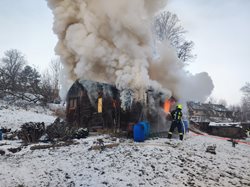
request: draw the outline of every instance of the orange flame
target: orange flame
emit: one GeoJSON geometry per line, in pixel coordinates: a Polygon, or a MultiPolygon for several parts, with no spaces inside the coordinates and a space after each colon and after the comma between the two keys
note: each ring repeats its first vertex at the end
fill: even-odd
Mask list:
{"type": "Polygon", "coordinates": [[[171,101],[168,99],[167,99],[164,104],[164,111],[167,113],[171,112],[170,111],[171,105],[171,101]]]}

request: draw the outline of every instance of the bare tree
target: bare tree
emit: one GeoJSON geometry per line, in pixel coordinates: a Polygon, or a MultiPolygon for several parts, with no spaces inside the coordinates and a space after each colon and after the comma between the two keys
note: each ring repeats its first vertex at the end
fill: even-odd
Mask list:
{"type": "Polygon", "coordinates": [[[165,12],[161,12],[158,16],[156,16],[154,23],[154,29],[157,39],[160,41],[168,40],[170,43],[176,50],[178,58],[185,62],[189,61],[195,58],[195,55],[192,54],[192,50],[194,46],[194,45],[193,41],[187,41],[184,36],[186,32],[182,26],[181,27],[180,21],[177,16],[177,15],[167,11],[163,11],[165,12]]]}
{"type": "Polygon", "coordinates": [[[59,77],[61,69],[61,62],[59,58],[55,58],[57,59],[52,59],[51,62],[50,66],[52,73],[53,79],[52,83],[53,81],[53,84],[54,88],[58,88],[59,86],[59,77]]]}
{"type": "Polygon", "coordinates": [[[48,70],[41,76],[39,72],[34,68],[28,65],[24,66],[26,63],[24,56],[22,53],[15,49],[13,49],[5,52],[4,56],[1,60],[0,69],[0,97],[7,96],[13,96],[10,97],[13,102],[20,99],[26,101],[35,103],[39,102],[43,104],[47,104],[48,102],[52,102],[60,96],[58,96],[59,88],[59,74],[61,70],[61,62],[57,59],[51,61],[50,71],[48,70]]]}
{"type": "Polygon", "coordinates": [[[229,110],[233,112],[232,115],[232,117],[233,121],[237,122],[242,121],[242,116],[241,107],[238,105],[231,105],[227,108],[229,108],[229,110]]]}
{"type": "Polygon", "coordinates": [[[51,85],[52,83],[53,93],[54,99],[58,98],[59,96],[59,79],[60,73],[62,69],[62,67],[61,62],[59,58],[57,58],[52,60],[51,61],[50,67],[52,74],[52,80],[51,85]]]}
{"type": "Polygon", "coordinates": [[[250,97],[250,83],[248,82],[244,83],[246,84],[240,89],[243,93],[245,95],[243,96],[250,97]]]}
{"type": "Polygon", "coordinates": [[[250,120],[250,83],[248,82],[239,90],[241,90],[243,94],[242,101],[242,107],[241,105],[242,111],[242,115],[244,116],[242,116],[244,121],[250,120]]]}
{"type": "Polygon", "coordinates": [[[1,60],[0,74],[1,76],[1,88],[6,90],[7,89],[14,91],[18,91],[18,87],[17,84],[20,77],[19,77],[23,67],[26,63],[26,61],[24,55],[19,51],[15,49],[12,49],[7,51],[3,54],[5,55],[1,60]]]}
{"type": "Polygon", "coordinates": [[[190,61],[191,60],[195,58],[195,55],[192,54],[193,46],[194,48],[194,43],[191,41],[184,41],[181,45],[176,47],[177,53],[178,58],[182,60],[184,62],[190,61]]]}
{"type": "Polygon", "coordinates": [[[53,102],[54,98],[53,94],[52,77],[48,70],[47,70],[42,74],[41,79],[40,88],[40,92],[39,92],[42,97],[42,103],[45,104],[50,103],[48,102],[53,102]]]}

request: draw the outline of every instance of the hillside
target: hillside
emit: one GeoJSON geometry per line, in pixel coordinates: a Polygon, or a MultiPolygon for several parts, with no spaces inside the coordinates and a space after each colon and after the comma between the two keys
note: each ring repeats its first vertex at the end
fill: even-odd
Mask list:
{"type": "MultiPolygon", "coordinates": [[[[7,149],[21,147],[21,141],[0,141],[0,150],[4,150],[6,153],[0,157],[1,168],[0,173],[0,186],[9,187],[21,185],[30,187],[35,186],[91,186],[95,187],[108,186],[163,186],[223,186],[227,187],[234,186],[250,186],[250,145],[239,143],[236,147],[232,147],[232,143],[215,137],[199,136],[191,132],[185,138],[183,142],[175,139],[170,140],[163,138],[156,138],[148,140],[143,143],[136,143],[129,139],[121,138],[114,138],[107,135],[98,136],[92,135],[85,139],[75,140],[77,144],[68,146],[45,149],[31,150],[32,145],[24,146],[18,153],[12,153],[7,149]],[[109,149],[107,148],[102,151],[98,150],[89,150],[94,145],[96,145],[97,139],[102,139],[105,144],[119,143],[119,145],[109,149]],[[216,154],[212,154],[206,151],[207,146],[216,145],[216,154]]],[[[16,129],[22,122],[35,120],[47,122],[52,122],[55,117],[49,112],[42,113],[7,107],[6,109],[2,107],[0,111],[1,118],[1,125],[4,123],[12,124],[16,129]]]]}

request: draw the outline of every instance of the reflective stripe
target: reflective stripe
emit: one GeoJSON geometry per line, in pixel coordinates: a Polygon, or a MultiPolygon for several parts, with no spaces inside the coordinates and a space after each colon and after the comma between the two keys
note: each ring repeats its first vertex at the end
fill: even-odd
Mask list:
{"type": "Polygon", "coordinates": [[[181,114],[182,113],[178,112],[178,120],[182,119],[181,118],[181,114]]]}
{"type": "Polygon", "coordinates": [[[179,135],[183,135],[183,133],[179,133],[179,135]]]}
{"type": "Polygon", "coordinates": [[[174,120],[176,121],[180,121],[182,117],[182,112],[177,110],[175,111],[174,111],[170,114],[172,115],[174,120]]]}
{"type": "Polygon", "coordinates": [[[172,132],[168,132],[168,134],[172,134],[172,132]]]}

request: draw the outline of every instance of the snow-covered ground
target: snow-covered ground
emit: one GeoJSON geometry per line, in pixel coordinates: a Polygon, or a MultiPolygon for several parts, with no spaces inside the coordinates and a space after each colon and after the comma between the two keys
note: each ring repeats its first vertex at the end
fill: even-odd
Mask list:
{"type": "MultiPolygon", "coordinates": [[[[15,148],[21,146],[21,142],[17,141],[0,141],[0,150],[5,151],[5,155],[0,156],[0,187],[27,186],[27,187],[48,186],[57,186],[61,187],[76,186],[91,186],[95,187],[110,186],[118,187],[135,186],[154,186],[159,187],[174,186],[223,186],[227,187],[234,186],[242,187],[246,186],[250,186],[250,145],[239,143],[236,147],[232,147],[232,143],[225,140],[214,137],[206,136],[198,136],[190,132],[182,143],[176,139],[170,140],[163,138],[157,138],[148,140],[142,143],[136,143],[131,140],[122,138],[113,138],[107,135],[99,136],[90,136],[86,139],[76,140],[79,144],[62,147],[39,150],[30,150],[31,145],[23,147],[21,151],[16,153],[9,152],[7,148],[15,148]],[[96,150],[88,150],[91,146],[95,145],[98,138],[103,139],[105,144],[115,143],[119,143],[118,147],[107,148],[102,151],[96,150]],[[211,145],[216,145],[216,155],[206,152],[206,148],[211,145]]],[[[29,121],[45,121],[52,122],[55,117],[50,115],[48,111],[44,114],[12,108],[0,109],[1,123],[12,124],[18,129],[17,125],[29,121]],[[33,117],[37,114],[39,117],[33,117]]]]}
{"type": "MultiPolygon", "coordinates": [[[[6,151],[6,155],[0,157],[1,168],[0,173],[0,186],[15,186],[19,185],[30,186],[100,186],[167,186],[223,186],[227,187],[232,186],[250,186],[250,145],[238,144],[234,149],[230,142],[210,137],[189,135],[182,143],[177,140],[170,141],[164,138],[149,140],[143,143],[134,143],[133,141],[122,139],[113,140],[115,142],[120,142],[119,146],[109,149],[105,149],[101,152],[97,150],[89,150],[97,138],[102,138],[107,143],[112,143],[112,139],[108,137],[99,137],[93,136],[86,139],[78,140],[80,144],[52,149],[38,150],[31,151],[29,146],[23,148],[20,152],[13,154],[6,151]],[[207,146],[216,144],[216,155],[205,152],[207,146]]],[[[8,145],[2,145],[0,149],[4,149],[12,146],[8,145]]],[[[12,144],[8,140],[1,143],[12,144]]],[[[16,141],[14,147],[18,145],[16,141]]]]}
{"type": "Polygon", "coordinates": [[[43,122],[47,125],[51,124],[55,119],[57,117],[52,115],[52,111],[47,108],[46,108],[39,106],[32,105],[24,107],[19,107],[14,105],[10,105],[6,102],[0,100],[0,128],[3,127],[11,128],[13,132],[15,130],[16,130],[21,127],[21,125],[27,122],[43,122]]]}

